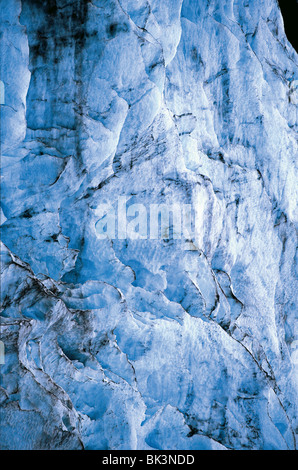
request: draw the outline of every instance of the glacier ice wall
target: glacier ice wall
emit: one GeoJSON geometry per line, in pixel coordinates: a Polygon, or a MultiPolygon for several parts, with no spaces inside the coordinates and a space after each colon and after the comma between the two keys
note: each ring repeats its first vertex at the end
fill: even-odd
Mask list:
{"type": "Polygon", "coordinates": [[[282,17],[276,0],[52,0],[1,0],[1,78],[5,87],[5,103],[1,105],[2,223],[1,267],[2,283],[1,338],[5,346],[5,364],[1,366],[1,449],[295,449],[297,425],[297,328],[295,324],[296,277],[295,273],[297,180],[295,175],[297,114],[297,55],[285,36],[282,17]],[[104,202],[115,206],[119,197],[127,197],[127,204],[191,203],[201,224],[192,250],[182,240],[102,240],[97,235],[98,206],[104,202]]]}

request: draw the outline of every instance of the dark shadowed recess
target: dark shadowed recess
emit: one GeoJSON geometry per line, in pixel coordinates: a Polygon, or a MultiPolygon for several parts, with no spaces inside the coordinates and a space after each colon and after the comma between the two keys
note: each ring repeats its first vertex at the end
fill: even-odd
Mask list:
{"type": "Polygon", "coordinates": [[[298,42],[297,38],[298,34],[297,22],[298,18],[298,0],[278,0],[279,5],[283,16],[285,27],[285,31],[288,39],[291,43],[297,52],[298,50],[298,42]]]}
{"type": "Polygon", "coordinates": [[[49,15],[52,16],[52,15],[55,16],[57,9],[57,5],[56,0],[26,0],[29,5],[33,5],[42,9],[49,15]]]}

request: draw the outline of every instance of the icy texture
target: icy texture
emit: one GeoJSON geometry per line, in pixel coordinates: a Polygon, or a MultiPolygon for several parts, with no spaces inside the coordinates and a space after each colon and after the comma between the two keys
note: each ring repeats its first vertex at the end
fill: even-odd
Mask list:
{"type": "Polygon", "coordinates": [[[85,1],[1,0],[2,29],[1,46],[1,78],[5,84],[6,102],[2,107],[2,303],[1,336],[6,348],[6,363],[1,368],[1,449],[294,449],[297,424],[297,330],[294,323],[297,286],[295,272],[297,179],[295,174],[297,109],[297,55],[285,37],[282,18],[276,0],[99,0],[85,1]],[[106,201],[117,205],[118,196],[127,196],[128,203],[193,203],[202,225],[193,252],[180,240],[99,240],[96,230],[98,205],[106,201]]]}

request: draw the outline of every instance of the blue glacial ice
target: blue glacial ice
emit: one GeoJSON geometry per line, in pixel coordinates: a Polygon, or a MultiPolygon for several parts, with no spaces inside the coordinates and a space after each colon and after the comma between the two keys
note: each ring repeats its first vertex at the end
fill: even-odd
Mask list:
{"type": "Polygon", "coordinates": [[[1,78],[6,93],[1,108],[1,155],[2,177],[1,206],[1,340],[5,347],[5,363],[1,365],[0,410],[0,449],[92,449],[279,450],[296,448],[297,429],[298,339],[295,321],[297,286],[295,263],[297,212],[297,54],[286,37],[278,0],[55,0],[1,0],[1,78]],[[120,198],[126,198],[126,209],[161,204],[191,205],[198,225],[195,238],[99,236],[100,206],[108,204],[114,215],[120,198]]]}

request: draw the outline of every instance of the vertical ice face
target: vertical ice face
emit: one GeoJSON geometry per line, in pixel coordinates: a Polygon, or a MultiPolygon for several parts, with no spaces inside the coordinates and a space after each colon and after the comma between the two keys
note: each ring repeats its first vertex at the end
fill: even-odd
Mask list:
{"type": "Polygon", "coordinates": [[[5,102],[1,107],[2,218],[2,290],[1,339],[5,346],[5,364],[1,366],[1,449],[295,449],[297,424],[297,328],[295,322],[297,282],[295,272],[297,185],[295,165],[297,154],[297,55],[285,36],[282,17],[276,0],[138,0],[52,0],[1,0],[1,76],[5,89],[5,102]],[[145,207],[150,227],[149,207],[162,204],[165,208],[192,206],[198,224],[194,239],[162,235],[152,240],[149,235],[133,240],[131,221],[145,207]],[[111,222],[117,221],[115,236],[102,239],[99,234],[102,205],[110,206],[111,222]]]}

